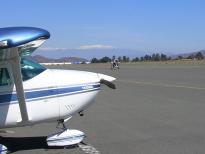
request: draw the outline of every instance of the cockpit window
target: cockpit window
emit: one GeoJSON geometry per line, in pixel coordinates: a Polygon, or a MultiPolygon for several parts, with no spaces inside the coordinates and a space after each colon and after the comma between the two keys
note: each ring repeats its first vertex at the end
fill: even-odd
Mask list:
{"type": "Polygon", "coordinates": [[[0,68],[0,88],[2,86],[6,86],[11,85],[11,79],[8,71],[7,68],[0,68]]]}
{"type": "Polygon", "coordinates": [[[28,80],[36,76],[46,70],[46,68],[37,63],[27,59],[23,58],[21,60],[21,68],[23,82],[24,81],[28,80]]]}

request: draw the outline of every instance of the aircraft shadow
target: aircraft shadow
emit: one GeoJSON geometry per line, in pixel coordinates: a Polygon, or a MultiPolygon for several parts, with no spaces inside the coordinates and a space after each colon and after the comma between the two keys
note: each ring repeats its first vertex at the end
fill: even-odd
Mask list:
{"type": "MultiPolygon", "coordinates": [[[[38,137],[0,137],[0,144],[2,144],[6,146],[11,153],[14,152],[23,150],[27,150],[42,149],[63,149],[66,147],[49,147],[46,142],[46,136],[40,136],[38,137]]],[[[79,145],[74,145],[72,146],[67,146],[66,149],[71,149],[79,147],[77,146],[79,145]]]]}

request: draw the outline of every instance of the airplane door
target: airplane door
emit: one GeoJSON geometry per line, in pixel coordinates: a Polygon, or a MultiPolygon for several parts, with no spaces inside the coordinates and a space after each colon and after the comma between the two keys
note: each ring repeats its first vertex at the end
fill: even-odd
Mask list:
{"type": "Polygon", "coordinates": [[[20,115],[20,111],[15,109],[15,108],[10,107],[10,103],[13,101],[15,101],[13,97],[13,90],[14,86],[13,79],[11,73],[11,69],[10,65],[5,63],[6,64],[0,64],[0,118],[0,126],[3,126],[8,124],[9,123],[16,122],[18,118],[20,115]],[[14,112],[13,112],[14,110],[16,111],[14,112]],[[15,116],[12,115],[16,114],[15,115],[15,116]]]}

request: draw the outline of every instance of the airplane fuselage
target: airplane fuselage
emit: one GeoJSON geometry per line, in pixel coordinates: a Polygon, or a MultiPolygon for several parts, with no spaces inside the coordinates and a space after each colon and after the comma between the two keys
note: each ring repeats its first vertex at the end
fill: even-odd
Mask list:
{"type": "MultiPolygon", "coordinates": [[[[98,74],[89,72],[69,70],[61,70],[47,69],[35,77],[23,82],[24,89],[25,93],[25,97],[29,120],[29,123],[20,123],[22,121],[17,97],[14,84],[12,82],[12,75],[11,78],[11,83],[9,86],[5,86],[1,87],[0,92],[0,128],[11,127],[16,127],[24,125],[32,125],[40,122],[51,121],[68,118],[74,114],[86,109],[93,101],[100,89],[100,78],[98,74]]],[[[5,65],[8,69],[10,73],[10,67],[5,65]]]]}

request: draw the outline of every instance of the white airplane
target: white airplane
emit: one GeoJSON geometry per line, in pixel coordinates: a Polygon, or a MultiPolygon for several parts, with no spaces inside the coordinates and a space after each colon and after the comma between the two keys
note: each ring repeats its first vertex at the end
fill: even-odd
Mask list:
{"type": "MultiPolygon", "coordinates": [[[[62,130],[58,133],[47,137],[47,142],[48,146],[66,146],[76,144],[82,141],[85,135],[83,132],[76,130],[70,130],[65,127],[64,122],[68,121],[72,116],[78,113],[82,116],[84,110],[93,102],[100,89],[101,84],[104,84],[113,89],[115,89],[115,85],[111,82],[116,78],[102,74],[82,71],[47,69],[39,64],[26,59],[26,56],[30,55],[37,48],[47,39],[51,36],[48,31],[39,28],[29,27],[9,27],[7,28],[0,28],[0,129],[19,127],[33,125],[38,123],[51,122],[56,121],[58,125],[62,125],[62,130]]],[[[4,145],[0,144],[0,153],[7,153],[9,149],[4,145]]]]}

